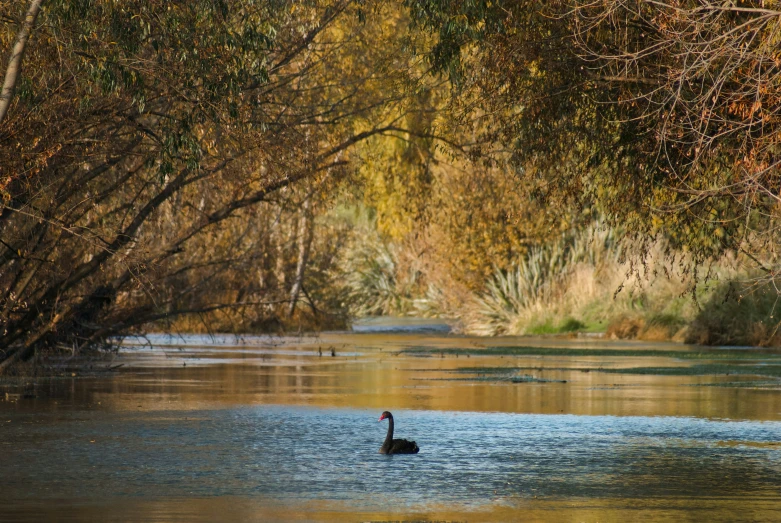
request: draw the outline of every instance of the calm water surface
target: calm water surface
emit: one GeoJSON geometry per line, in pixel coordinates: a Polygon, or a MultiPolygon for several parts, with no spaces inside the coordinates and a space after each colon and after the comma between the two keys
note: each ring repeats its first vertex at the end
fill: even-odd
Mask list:
{"type": "MultiPolygon", "coordinates": [[[[0,403],[1,521],[284,521],[450,520],[465,521],[682,521],[775,521],[781,510],[781,391],[717,386],[728,378],[715,376],[640,376],[577,371],[577,368],[684,364],[670,358],[442,357],[422,358],[396,354],[399,348],[414,346],[449,347],[485,344],[486,340],[410,335],[333,335],[315,339],[167,337],[133,340],[113,364],[125,364],[116,375],[39,381],[34,389],[35,399],[13,398],[0,403]],[[567,382],[521,383],[454,380],[452,370],[468,366],[535,366],[534,377],[567,382]],[[386,456],[376,453],[388,426],[375,420],[385,408],[395,412],[397,436],[416,440],[422,451],[415,456],[386,456]]],[[[539,340],[535,343],[582,345],[587,342],[539,340]]],[[[682,347],[656,344],[653,349],[682,347]]]]}

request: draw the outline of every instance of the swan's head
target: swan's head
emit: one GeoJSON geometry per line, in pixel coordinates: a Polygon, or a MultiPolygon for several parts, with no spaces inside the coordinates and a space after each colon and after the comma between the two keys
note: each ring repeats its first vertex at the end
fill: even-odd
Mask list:
{"type": "Polygon", "coordinates": [[[392,418],[392,414],[388,411],[384,411],[381,415],[378,421],[382,421],[386,419],[392,418]]]}

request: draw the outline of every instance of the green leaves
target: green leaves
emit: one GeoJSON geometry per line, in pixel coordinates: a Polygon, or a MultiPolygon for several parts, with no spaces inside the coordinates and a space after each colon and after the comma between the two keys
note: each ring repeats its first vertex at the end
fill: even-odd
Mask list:
{"type": "Polygon", "coordinates": [[[469,45],[483,43],[490,35],[504,34],[504,26],[507,13],[502,1],[479,0],[475,1],[452,2],[444,0],[404,0],[404,5],[409,9],[413,25],[437,33],[439,38],[428,52],[427,57],[434,71],[446,74],[454,84],[460,85],[464,73],[462,59],[462,54],[469,45]]]}

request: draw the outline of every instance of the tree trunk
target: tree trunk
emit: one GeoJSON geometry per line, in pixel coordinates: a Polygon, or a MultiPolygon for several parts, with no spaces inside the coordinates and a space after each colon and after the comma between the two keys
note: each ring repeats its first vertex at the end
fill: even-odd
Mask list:
{"type": "Polygon", "coordinates": [[[286,281],[286,262],[287,254],[285,234],[283,230],[283,226],[282,217],[280,217],[276,223],[275,221],[276,237],[276,256],[274,272],[275,279],[276,281],[277,291],[280,295],[284,292],[286,281]]]}
{"type": "Polygon", "coordinates": [[[32,28],[39,13],[41,5],[43,0],[32,0],[24,21],[16,39],[6,72],[2,89],[0,93],[0,122],[2,122],[7,111],[14,93],[17,81],[21,71],[21,64],[24,53],[32,28]]]}
{"type": "Polygon", "coordinates": [[[302,207],[303,215],[300,219],[300,227],[298,235],[298,258],[295,276],[290,295],[290,302],[288,312],[288,317],[293,315],[297,301],[302,288],[305,269],[313,236],[313,220],[311,208],[311,198],[307,197],[302,207]]]}

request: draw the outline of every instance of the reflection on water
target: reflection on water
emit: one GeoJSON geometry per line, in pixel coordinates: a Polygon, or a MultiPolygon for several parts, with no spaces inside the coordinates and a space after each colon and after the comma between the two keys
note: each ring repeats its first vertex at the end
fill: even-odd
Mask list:
{"type": "MultiPolygon", "coordinates": [[[[120,359],[127,364],[117,376],[39,382],[35,399],[0,403],[0,451],[3,457],[2,520],[136,520],[155,521],[234,520],[246,521],[301,520],[450,519],[474,521],[542,520],[621,521],[635,518],[669,520],[773,520],[781,508],[781,395],[777,391],[693,386],[724,378],[632,376],[544,369],[594,367],[590,358],[417,358],[394,355],[393,348],[428,343],[430,339],[415,337],[382,338],[375,346],[369,336],[334,336],[311,340],[252,339],[249,343],[222,342],[218,353],[191,339],[166,349],[131,352],[120,359]],[[563,383],[508,383],[445,381],[449,370],[469,365],[535,367],[537,377],[567,380],[563,383]],[[386,408],[395,412],[397,436],[416,440],[422,450],[415,456],[387,456],[376,453],[388,428],[376,418],[386,408]]],[[[600,360],[605,367],[627,365],[622,358],[600,360]]],[[[467,339],[450,339],[452,343],[474,343],[467,339]]]]}
{"type": "Polygon", "coordinates": [[[351,327],[353,332],[366,333],[391,333],[396,332],[419,333],[448,333],[452,330],[450,326],[446,321],[442,320],[423,318],[395,317],[373,317],[369,318],[365,318],[354,321],[351,327]]]}
{"type": "Polygon", "coordinates": [[[4,431],[4,439],[15,445],[27,442],[26,452],[12,452],[6,464],[4,496],[21,504],[40,504],[63,499],[100,504],[105,493],[120,499],[170,498],[227,496],[245,499],[262,498],[283,506],[319,500],[347,504],[358,512],[380,512],[391,508],[404,514],[440,505],[476,512],[515,506],[530,500],[606,499],[715,498],[777,500],[781,483],[781,454],[776,448],[751,445],[723,446],[719,442],[741,440],[772,443],[777,437],[781,423],[731,422],[669,417],[625,417],[396,411],[398,431],[416,440],[422,449],[418,456],[385,456],[377,453],[386,426],[376,422],[376,411],[270,406],[257,406],[203,411],[172,411],[161,413],[68,412],[18,416],[4,431]]]}

